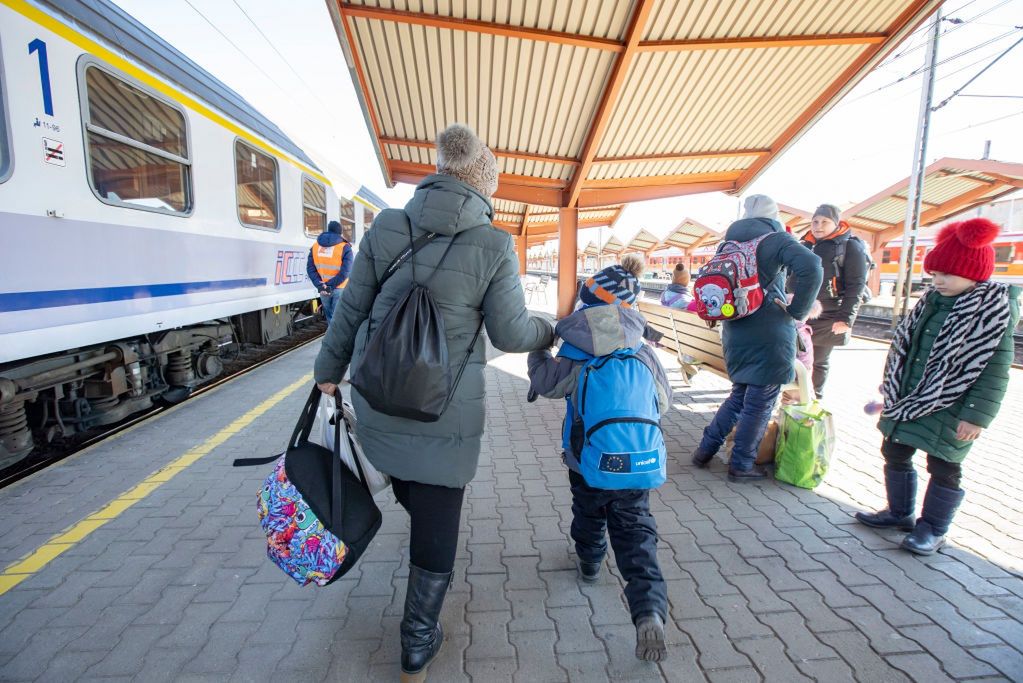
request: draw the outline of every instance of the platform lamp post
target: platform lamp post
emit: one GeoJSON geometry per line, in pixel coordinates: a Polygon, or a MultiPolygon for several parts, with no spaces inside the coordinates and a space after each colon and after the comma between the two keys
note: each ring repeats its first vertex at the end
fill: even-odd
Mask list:
{"type": "Polygon", "coordinates": [[[912,173],[908,189],[906,213],[904,220],[902,245],[892,311],[892,330],[896,327],[908,308],[909,297],[912,291],[913,271],[917,238],[919,230],[928,141],[929,135],[936,66],[936,57],[940,33],[941,15],[941,6],[935,13],[930,31],[925,62],[924,85],[922,90],[912,173]]]}

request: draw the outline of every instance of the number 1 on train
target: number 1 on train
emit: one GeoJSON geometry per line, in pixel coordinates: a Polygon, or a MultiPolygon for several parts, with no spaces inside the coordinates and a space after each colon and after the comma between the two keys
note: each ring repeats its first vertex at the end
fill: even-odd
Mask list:
{"type": "Polygon", "coordinates": [[[46,46],[45,42],[37,38],[28,44],[29,54],[38,52],[39,69],[44,111],[47,116],[53,116],[53,108],[50,81],[46,46]]]}

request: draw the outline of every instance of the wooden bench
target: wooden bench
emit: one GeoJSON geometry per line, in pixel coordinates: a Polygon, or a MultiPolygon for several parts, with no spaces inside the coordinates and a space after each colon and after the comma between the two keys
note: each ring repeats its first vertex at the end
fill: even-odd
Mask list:
{"type": "Polygon", "coordinates": [[[661,345],[675,352],[681,365],[684,361],[683,357],[688,356],[699,361],[702,366],[722,376],[727,378],[719,327],[711,330],[695,313],[681,309],[669,308],[656,303],[640,300],[638,309],[646,318],[649,325],[665,336],[660,341],[661,345]]]}

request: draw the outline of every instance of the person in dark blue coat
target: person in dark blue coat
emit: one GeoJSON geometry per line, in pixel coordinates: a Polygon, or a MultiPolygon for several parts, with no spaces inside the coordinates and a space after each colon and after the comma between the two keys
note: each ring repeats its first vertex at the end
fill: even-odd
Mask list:
{"type": "Polygon", "coordinates": [[[354,259],[353,249],[349,239],[343,235],[341,224],[337,221],[330,221],[326,232],[320,234],[310,251],[307,261],[307,275],[318,291],[328,324],[329,323],[350,275],[354,259]]]}
{"type": "Polygon", "coordinates": [[[766,478],[764,467],[753,465],[760,442],[763,438],[782,386],[794,380],[797,336],[795,322],[806,318],[820,288],[823,274],[820,258],[787,233],[777,218],[778,212],[776,202],[764,195],[751,195],[745,201],[745,217],[731,224],[725,235],[725,240],[744,242],[769,234],[756,249],[759,281],[765,295],[764,304],[749,317],[723,322],[722,341],[727,370],[732,384],[732,392],[719,409],[710,425],[704,430],[702,439],[692,458],[694,466],[705,467],[719,450],[734,427],[735,436],[728,476],[730,481],[745,481],[766,478]],[[785,283],[787,270],[794,278],[792,303],[786,304],[785,283]]]}

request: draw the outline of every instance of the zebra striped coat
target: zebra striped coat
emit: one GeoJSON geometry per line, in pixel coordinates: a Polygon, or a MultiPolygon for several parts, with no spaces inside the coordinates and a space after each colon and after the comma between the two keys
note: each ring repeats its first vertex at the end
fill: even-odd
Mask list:
{"type": "Polygon", "coordinates": [[[955,435],[959,422],[965,421],[987,429],[996,415],[1007,388],[1014,353],[1012,333],[1019,316],[1019,288],[991,283],[982,283],[975,291],[956,297],[944,297],[933,291],[927,293],[896,333],[888,359],[884,384],[885,406],[879,425],[881,432],[894,442],[910,446],[950,462],[962,462],[973,443],[958,440],[955,435]]]}

